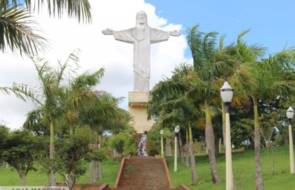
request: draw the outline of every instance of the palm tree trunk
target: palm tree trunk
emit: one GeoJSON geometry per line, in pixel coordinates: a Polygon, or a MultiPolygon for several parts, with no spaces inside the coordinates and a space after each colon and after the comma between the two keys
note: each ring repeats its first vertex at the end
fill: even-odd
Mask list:
{"type": "Polygon", "coordinates": [[[215,183],[219,183],[220,181],[220,179],[217,172],[216,155],[215,144],[215,140],[214,131],[212,125],[212,120],[209,106],[206,101],[205,104],[205,113],[206,121],[205,136],[208,152],[210,168],[211,170],[212,182],[215,183]]]}
{"type": "Polygon", "coordinates": [[[181,135],[180,131],[178,134],[178,138],[179,152],[180,159],[182,164],[186,163],[185,162],[185,160],[183,148],[183,144],[181,136],[181,135]]]}
{"type": "Polygon", "coordinates": [[[55,168],[54,157],[54,125],[52,121],[50,123],[50,141],[49,152],[50,166],[49,171],[50,169],[49,173],[50,171],[50,177],[49,182],[50,186],[56,186],[55,168]]]}
{"type": "Polygon", "coordinates": [[[71,172],[72,173],[68,173],[70,174],[64,176],[65,178],[65,182],[69,189],[69,190],[73,190],[76,182],[76,178],[75,174],[71,172]]]}
{"type": "Polygon", "coordinates": [[[261,159],[261,138],[260,133],[259,118],[257,100],[254,98],[252,98],[253,102],[254,120],[254,143],[255,153],[256,171],[256,190],[263,190],[264,188],[263,180],[262,176],[261,159]]]}
{"type": "Polygon", "coordinates": [[[96,184],[95,167],[96,168],[95,166],[96,162],[95,161],[91,161],[89,164],[90,179],[90,181],[89,179],[90,184],[96,184]]]}
{"type": "Polygon", "coordinates": [[[221,153],[222,151],[222,146],[223,148],[222,142],[223,142],[222,138],[219,138],[218,143],[218,151],[217,155],[221,153]]]}
{"type": "Polygon", "coordinates": [[[196,164],[195,157],[193,149],[193,143],[192,130],[190,125],[188,129],[189,141],[189,149],[190,159],[190,163],[192,174],[192,184],[196,184],[198,180],[197,170],[196,168],[196,164]]]}
{"type": "Polygon", "coordinates": [[[98,161],[91,161],[89,167],[90,165],[90,184],[96,184],[98,180],[99,181],[101,178],[101,163],[98,161]]]}
{"type": "Polygon", "coordinates": [[[26,177],[25,172],[21,171],[17,171],[19,175],[21,181],[21,185],[24,185],[22,186],[26,185],[26,177]]]}
{"type": "Polygon", "coordinates": [[[165,149],[166,151],[165,152],[166,156],[172,156],[172,152],[171,139],[168,137],[166,137],[165,142],[165,149]]]}
{"type": "Polygon", "coordinates": [[[222,139],[218,138],[219,139],[216,138],[214,142],[215,142],[215,155],[218,156],[220,152],[220,147],[219,149],[220,145],[219,147],[220,141],[222,139]]]}
{"type": "Polygon", "coordinates": [[[185,150],[185,165],[188,167],[190,167],[190,164],[189,159],[190,161],[189,154],[189,145],[190,147],[189,142],[189,133],[187,129],[186,131],[186,135],[185,150]]]}
{"type": "MultiPolygon", "coordinates": [[[[97,164],[97,179],[100,180],[101,180],[102,176],[102,165],[100,161],[98,161],[97,164]]],[[[102,144],[102,136],[100,135],[98,135],[98,142],[96,143],[98,143],[97,147],[99,148],[97,149],[100,149],[102,144]]]]}
{"type": "MultiPolygon", "coordinates": [[[[101,165],[102,164],[98,161],[93,161],[95,160],[91,161],[89,166],[90,170],[90,183],[92,184],[96,184],[98,180],[100,180],[102,176],[101,165]]],[[[95,143],[94,141],[95,147],[92,148],[96,149],[100,149],[101,147],[100,148],[101,142],[101,136],[100,136],[96,134],[95,137],[95,143]]],[[[94,132],[96,133],[95,130],[94,132]]]]}

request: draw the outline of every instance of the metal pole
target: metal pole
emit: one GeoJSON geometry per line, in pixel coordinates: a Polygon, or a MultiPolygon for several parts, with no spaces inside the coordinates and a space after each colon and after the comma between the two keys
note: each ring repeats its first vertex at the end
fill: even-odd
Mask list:
{"type": "Polygon", "coordinates": [[[232,159],[232,148],[231,141],[230,124],[229,106],[229,105],[227,102],[225,105],[225,112],[226,110],[225,119],[225,134],[226,142],[225,140],[226,158],[226,190],[234,190],[233,176],[232,159]]]}
{"type": "Polygon", "coordinates": [[[293,174],[295,173],[294,158],[294,151],[293,144],[293,140],[292,129],[291,122],[289,119],[289,152],[290,156],[289,154],[290,158],[290,173],[293,174]]]}
{"type": "Polygon", "coordinates": [[[174,141],[174,172],[177,172],[177,134],[175,134],[174,141]]]}
{"type": "Polygon", "coordinates": [[[161,133],[161,156],[164,157],[164,148],[163,135],[161,133]]]}

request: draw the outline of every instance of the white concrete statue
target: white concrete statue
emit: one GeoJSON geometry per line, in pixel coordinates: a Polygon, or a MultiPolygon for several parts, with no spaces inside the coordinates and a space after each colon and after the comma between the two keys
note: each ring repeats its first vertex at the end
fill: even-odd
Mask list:
{"type": "Polygon", "coordinates": [[[116,31],[109,29],[102,30],[104,35],[113,35],[116,40],[124,42],[134,44],[134,61],[133,65],[134,69],[134,91],[147,92],[149,91],[150,71],[150,52],[151,44],[166,41],[168,40],[170,36],[179,36],[181,32],[177,31],[170,31],[168,32],[153,28],[148,26],[147,16],[144,11],[139,11],[136,16],[136,27],[125,30],[120,31],[116,31]]]}

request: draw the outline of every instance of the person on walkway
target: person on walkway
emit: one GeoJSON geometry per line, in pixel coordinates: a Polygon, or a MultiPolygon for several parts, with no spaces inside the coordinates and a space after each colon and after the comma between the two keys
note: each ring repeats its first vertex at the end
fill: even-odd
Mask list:
{"type": "Polygon", "coordinates": [[[138,144],[138,156],[148,156],[147,152],[146,152],[147,136],[147,131],[143,131],[145,132],[143,133],[138,144]]]}

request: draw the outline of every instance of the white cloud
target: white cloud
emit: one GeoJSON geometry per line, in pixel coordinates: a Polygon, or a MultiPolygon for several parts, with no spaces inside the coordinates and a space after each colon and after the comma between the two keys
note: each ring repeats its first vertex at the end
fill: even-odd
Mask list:
{"type": "MultiPolygon", "coordinates": [[[[93,71],[102,67],[105,67],[105,75],[101,84],[96,89],[105,90],[112,93],[115,97],[127,97],[128,91],[132,90],[133,71],[132,64],[132,45],[127,44],[116,41],[112,36],[105,36],[100,32],[106,28],[111,28],[117,30],[129,28],[135,26],[135,15],[140,10],[144,10],[147,12],[150,26],[167,30],[181,29],[182,25],[171,24],[167,20],[156,15],[155,6],[144,2],[144,0],[126,0],[122,1],[114,0],[91,0],[93,18],[91,24],[78,24],[75,20],[67,18],[59,19],[49,18],[46,13],[40,14],[35,17],[49,40],[50,46],[44,54],[50,61],[54,65],[57,59],[62,59],[73,50],[77,48],[81,49],[80,58],[80,62],[81,72],[88,71],[93,71]]],[[[184,35],[177,38],[171,37],[169,41],[153,45],[151,59],[151,84],[153,85],[165,76],[169,76],[174,67],[178,64],[185,61],[184,53],[186,46],[184,35]]],[[[16,82],[24,83],[37,86],[38,84],[34,68],[31,62],[28,58],[22,58],[14,53],[5,52],[0,54],[0,86],[6,86],[16,82]]],[[[32,103],[25,103],[14,97],[0,94],[0,120],[12,128],[19,128],[22,124],[28,111],[32,110],[34,106],[32,103]]],[[[126,108],[127,104],[126,99],[121,106],[126,108]]]]}

